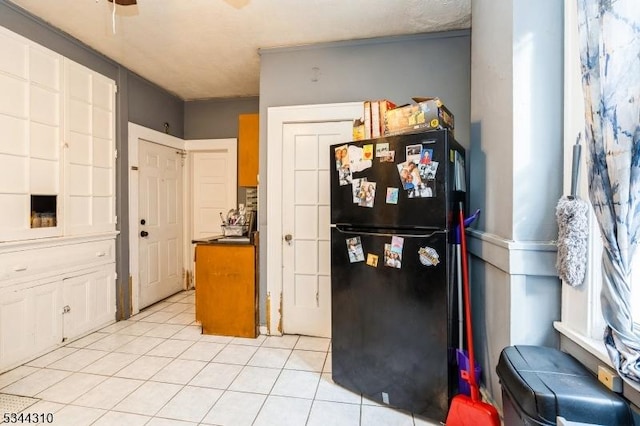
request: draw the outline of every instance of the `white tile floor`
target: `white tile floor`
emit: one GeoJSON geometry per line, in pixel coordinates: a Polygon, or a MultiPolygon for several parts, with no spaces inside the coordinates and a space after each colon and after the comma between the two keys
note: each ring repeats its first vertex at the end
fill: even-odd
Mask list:
{"type": "Polygon", "coordinates": [[[184,425],[325,426],[360,425],[419,426],[437,424],[378,404],[342,388],[331,381],[330,339],[292,335],[276,336],[260,336],[256,339],[203,335],[195,320],[194,292],[186,290],[146,309],[128,320],[116,323],[56,350],[0,376],[0,393],[29,396],[40,400],[24,411],[32,413],[54,413],[54,424],[63,426],[100,425],[135,426],[184,425]]]}

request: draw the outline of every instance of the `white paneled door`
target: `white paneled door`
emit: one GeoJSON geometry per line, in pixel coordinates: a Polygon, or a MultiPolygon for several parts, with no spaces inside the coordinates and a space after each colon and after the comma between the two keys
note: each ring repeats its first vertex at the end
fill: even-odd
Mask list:
{"type": "Polygon", "coordinates": [[[225,218],[229,210],[236,207],[237,196],[236,185],[236,170],[235,165],[236,159],[235,155],[231,155],[226,148],[211,152],[194,152],[192,173],[193,185],[193,239],[199,239],[221,234],[221,215],[225,218]]]}
{"type": "Polygon", "coordinates": [[[182,286],[183,259],[182,254],[182,227],[183,191],[182,174],[183,160],[180,150],[146,141],[140,139],[139,150],[139,247],[140,309],[158,301],[181,290],[182,286]]]}
{"type": "Polygon", "coordinates": [[[287,334],[300,334],[323,337],[331,337],[330,213],[329,175],[332,164],[329,152],[329,145],[352,140],[352,121],[335,122],[285,124],[283,130],[282,218],[283,242],[282,256],[283,262],[283,332],[287,334]]]}

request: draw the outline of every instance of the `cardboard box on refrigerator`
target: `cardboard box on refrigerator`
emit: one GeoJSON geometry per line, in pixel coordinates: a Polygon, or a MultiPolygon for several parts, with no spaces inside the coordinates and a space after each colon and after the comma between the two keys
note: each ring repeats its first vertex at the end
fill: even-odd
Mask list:
{"type": "Polygon", "coordinates": [[[418,103],[398,107],[393,109],[387,110],[385,114],[385,136],[446,128],[454,131],[454,115],[447,109],[439,98],[412,98],[418,103]]]}

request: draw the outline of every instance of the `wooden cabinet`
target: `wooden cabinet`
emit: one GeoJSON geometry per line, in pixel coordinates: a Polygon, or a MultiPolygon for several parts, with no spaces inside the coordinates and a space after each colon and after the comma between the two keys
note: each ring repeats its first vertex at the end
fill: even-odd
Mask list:
{"type": "Polygon", "coordinates": [[[240,114],[238,121],[238,186],[245,187],[256,187],[258,184],[259,162],[259,114],[240,114]]]}
{"type": "Polygon", "coordinates": [[[196,249],[196,316],[201,323],[203,334],[212,334],[243,337],[257,337],[256,253],[256,247],[251,244],[217,243],[219,244],[197,244],[196,249]]]}

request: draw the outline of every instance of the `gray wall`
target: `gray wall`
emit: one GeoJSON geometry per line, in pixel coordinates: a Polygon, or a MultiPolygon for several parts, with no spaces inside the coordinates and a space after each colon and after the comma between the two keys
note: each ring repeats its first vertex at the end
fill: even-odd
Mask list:
{"type": "Polygon", "coordinates": [[[0,0],[0,25],[114,80],[118,86],[116,98],[117,107],[116,126],[116,148],[119,154],[116,163],[116,188],[118,196],[116,202],[116,213],[119,219],[117,227],[120,232],[116,241],[116,257],[118,278],[117,283],[117,318],[121,319],[130,317],[131,297],[128,282],[129,272],[128,181],[128,121],[164,132],[163,122],[170,122],[173,136],[183,137],[184,119],[184,109],[182,100],[142,79],[117,63],[98,53],[69,35],[56,29],[5,0],[0,0]]]}
{"type": "Polygon", "coordinates": [[[259,109],[259,97],[246,97],[244,98],[231,98],[204,100],[190,101],[185,102],[185,116],[184,120],[185,132],[185,139],[189,140],[196,139],[207,139],[236,138],[238,133],[238,114],[258,113],[259,109]]]}
{"type": "Polygon", "coordinates": [[[152,83],[129,71],[128,86],[128,95],[129,115],[128,120],[139,125],[183,139],[184,137],[184,101],[152,83]],[[169,125],[167,132],[165,128],[165,123],[169,125]]]}
{"type": "MultiPolygon", "coordinates": [[[[238,114],[258,113],[259,109],[259,97],[244,97],[242,98],[225,98],[205,100],[189,101],[185,102],[185,116],[184,120],[185,130],[185,139],[189,140],[198,139],[208,139],[237,138],[238,134],[238,114]]],[[[237,192],[237,203],[246,204],[246,188],[242,187],[238,187],[237,192]]]]}
{"type": "MultiPolygon", "coordinates": [[[[267,159],[266,135],[268,107],[296,105],[334,103],[386,98],[400,104],[410,103],[413,96],[439,96],[454,115],[456,126],[456,138],[464,147],[469,147],[471,39],[469,30],[439,33],[323,44],[293,48],[266,49],[261,51],[260,100],[260,178],[259,199],[262,206],[268,203],[266,163],[267,159]]],[[[260,250],[260,322],[266,325],[266,265],[268,253],[266,245],[266,238],[262,238],[260,250]]],[[[262,208],[259,213],[260,233],[266,237],[266,209],[262,208]]]]}
{"type": "MultiPolygon", "coordinates": [[[[322,44],[293,48],[262,49],[260,84],[261,141],[266,137],[266,112],[268,107],[278,106],[335,103],[385,98],[395,102],[399,105],[412,102],[411,98],[417,96],[438,96],[453,113],[456,121],[456,138],[467,147],[469,142],[470,93],[470,32],[465,30],[448,32],[322,44]]],[[[261,165],[265,164],[266,150],[261,155],[261,165]]]]}

